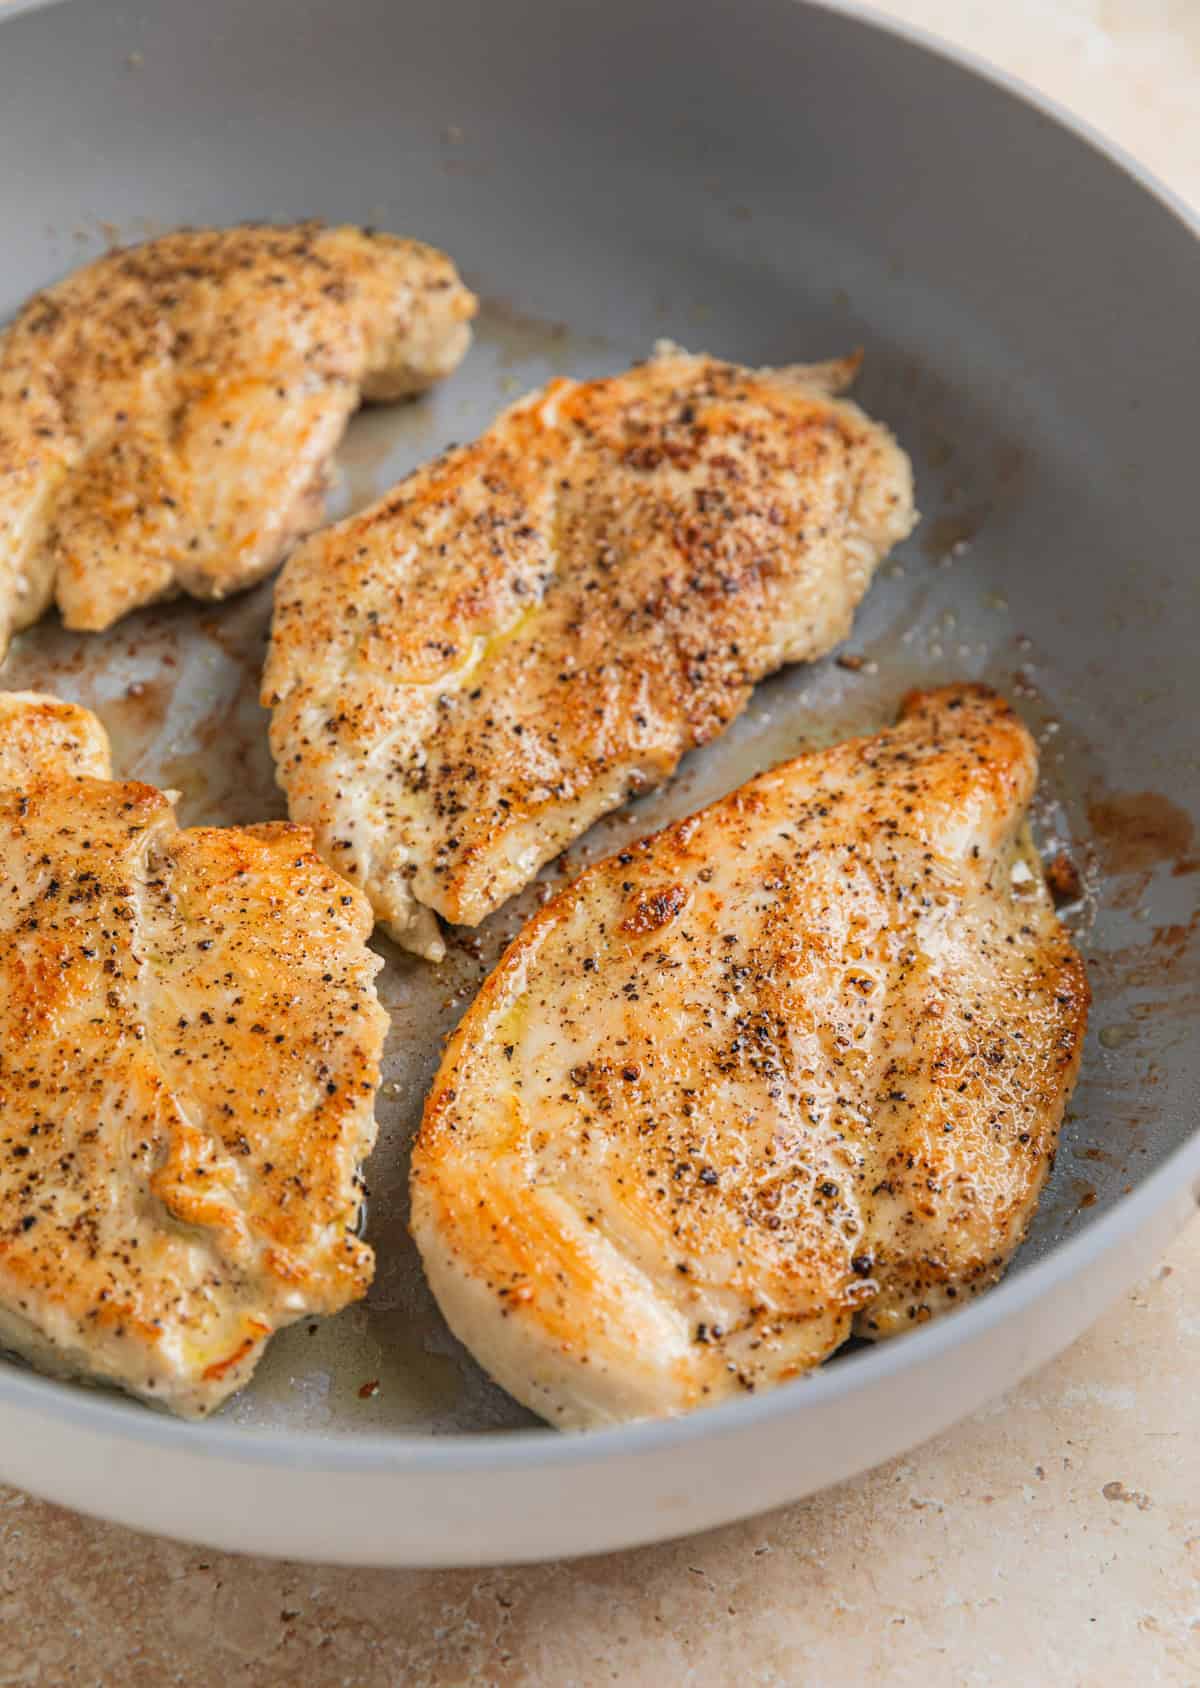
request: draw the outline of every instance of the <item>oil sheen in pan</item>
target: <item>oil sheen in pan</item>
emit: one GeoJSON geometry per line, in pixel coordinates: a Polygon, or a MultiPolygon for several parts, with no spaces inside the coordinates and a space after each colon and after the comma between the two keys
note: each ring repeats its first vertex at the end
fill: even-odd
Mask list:
{"type": "MultiPolygon", "coordinates": [[[[1010,695],[1040,739],[1043,771],[1035,822],[1044,850],[1068,849],[1081,872],[1081,899],[1066,913],[1087,953],[1098,929],[1108,960],[1092,972],[1103,1060],[1086,1065],[1055,1173],[1025,1253],[1069,1232],[1102,1180],[1131,1181],[1146,1113],[1138,1020],[1109,1027],[1105,999],[1195,942],[1194,924],[1152,930],[1138,915],[1149,879],[1189,865],[1194,847],[1189,825],[1159,799],[1157,808],[1100,792],[1087,738],[1055,698],[1052,668],[993,581],[987,544],[1027,472],[1020,449],[971,419],[971,461],[959,462],[963,420],[944,416],[937,386],[900,362],[875,370],[870,407],[892,424],[916,463],[923,524],[880,573],[847,645],[836,657],[782,674],[759,688],[745,714],[722,739],[689,757],[674,782],[602,823],[515,901],[475,932],[453,934],[446,962],[435,969],[377,940],[387,964],[378,984],[393,1023],[379,1103],[380,1140],[368,1169],[368,1236],[378,1252],[378,1275],[367,1301],[330,1321],[304,1321],[274,1340],[251,1386],[224,1410],[234,1421],[255,1426],[301,1426],[338,1434],[391,1427],[436,1433],[509,1427],[534,1422],[485,1379],[443,1326],[407,1233],[407,1150],[444,1040],[505,944],[539,900],[587,861],[712,799],[786,756],[889,721],[906,688],[962,677],[984,677],[1010,695]],[[1087,1117],[1089,1091],[1120,1098],[1129,1128],[1121,1140],[1096,1146],[1071,1122],[1087,1117]]],[[[133,617],[103,639],[71,634],[49,621],[18,641],[4,678],[6,686],[50,689],[97,709],[111,733],[118,771],[180,790],[183,822],[242,823],[283,816],[256,694],[272,602],[270,583],[223,606],[171,605],[133,617]]],[[[502,405],[556,373],[591,375],[618,368],[649,348],[605,343],[490,300],[482,311],[467,384],[459,377],[416,406],[367,409],[355,420],[344,445],[329,508],[335,516],[367,503],[398,476],[448,443],[474,437],[502,405]]],[[[683,322],[664,313],[661,331],[700,349],[723,350],[699,310],[683,307],[683,322]]],[[[1133,1013],[1179,1013],[1158,988],[1133,1013]]],[[[832,355],[843,346],[805,346],[797,357],[832,355]]]]}

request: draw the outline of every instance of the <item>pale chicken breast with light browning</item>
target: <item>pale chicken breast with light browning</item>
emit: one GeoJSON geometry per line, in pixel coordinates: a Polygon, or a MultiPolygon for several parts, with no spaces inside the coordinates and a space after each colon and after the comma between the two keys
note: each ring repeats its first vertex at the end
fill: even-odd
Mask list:
{"type": "Polygon", "coordinates": [[[333,1312],[364,1293],[372,1274],[372,1252],[355,1234],[362,1194],[359,1167],[374,1142],[374,1099],[386,1021],[372,984],[380,963],[365,944],[371,923],[367,901],[318,860],[305,830],[283,823],[240,829],[178,829],[168,795],[144,784],[111,781],[105,733],[89,711],[33,694],[0,694],[0,1344],[47,1370],[107,1382],[187,1416],[206,1413],[247,1380],[271,1332],[307,1314],[333,1312]]]}
{"type": "Polygon", "coordinates": [[[1037,780],[1034,742],[1007,705],[983,688],[960,687],[912,697],[896,728],[782,764],[700,813],[598,865],[553,900],[513,943],[455,1033],[428,1101],[413,1164],[413,1228],[431,1284],[451,1327],[509,1392],[557,1425],[582,1426],[684,1410],[794,1377],[827,1357],[854,1332],[872,1338],[909,1329],[993,1284],[1021,1241],[1052,1163],[1063,1110],[1077,1073],[1089,995],[1082,964],[1056,914],[1022,823],[1037,780]]]}
{"type": "Polygon", "coordinates": [[[671,773],[685,751],[718,735],[744,706],[756,681],[782,664],[818,656],[844,637],[879,560],[914,523],[910,464],[886,430],[833,394],[853,376],[855,363],[756,371],[663,347],[653,360],[616,377],[583,382],[558,380],[509,409],[476,444],[450,451],[402,482],[371,509],[315,536],[290,560],[279,584],[262,700],[273,709],[270,740],[292,817],[312,826],[325,858],[365,888],[381,921],[396,940],[436,960],[443,952],[436,916],[474,926],[606,811],[671,773]]]}
{"type": "Polygon", "coordinates": [[[329,460],[359,399],[396,398],[420,392],[456,367],[467,347],[476,303],[445,256],[418,243],[355,229],[305,225],[181,231],[100,259],[34,296],[0,337],[0,658],[11,636],[57,600],[67,626],[98,631],[137,607],[180,592],[215,600],[263,578],[296,539],[319,522],[329,460]]]}

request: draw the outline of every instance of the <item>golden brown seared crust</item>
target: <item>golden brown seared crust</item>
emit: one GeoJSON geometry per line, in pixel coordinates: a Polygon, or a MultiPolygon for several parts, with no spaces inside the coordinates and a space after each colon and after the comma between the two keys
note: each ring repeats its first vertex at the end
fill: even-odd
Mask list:
{"type": "Polygon", "coordinates": [[[1054,910],[1022,824],[1037,779],[1034,742],[1008,706],[984,688],[965,686],[910,697],[896,728],[785,763],[696,815],[596,866],[545,906],[510,947],[453,1036],[428,1102],[413,1162],[413,1227],[432,1285],[453,1328],[505,1387],[556,1424],[580,1425],[673,1412],[789,1378],[822,1361],[852,1333],[881,1337],[910,1327],[994,1282],[1021,1241],[1052,1163],[1063,1110],[1077,1073],[1089,999],[1083,966],[1054,910]]]}
{"type": "Polygon", "coordinates": [[[375,1139],[373,1104],[386,1021],[371,982],[380,964],[365,944],[372,924],[366,900],[318,861],[306,832],[285,822],[243,829],[178,829],[168,798],[153,787],[78,774],[75,745],[53,758],[70,705],[0,696],[0,1300],[0,1340],[47,1368],[110,1382],[188,1415],[209,1411],[248,1378],[270,1333],[306,1313],[330,1313],[364,1293],[372,1273],[372,1253],[354,1232],[362,1194],[359,1167],[375,1139]],[[22,742],[32,751],[24,779],[7,752],[22,742]]]}
{"type": "Polygon", "coordinates": [[[878,561],[914,522],[910,465],[886,430],[831,393],[850,379],[856,364],[756,371],[664,347],[654,359],[612,379],[554,382],[504,413],[478,442],[435,459],[367,511],[313,537],[290,561],[280,581],[262,700],[273,709],[271,743],[292,816],[312,826],[325,858],[364,887],[391,934],[433,958],[442,948],[434,915],[475,925],[592,822],[631,793],[668,776],[686,750],[719,734],[745,705],[754,682],[783,663],[818,656],[844,636],[878,561]]]}
{"type": "Polygon", "coordinates": [[[219,599],[267,574],[294,540],[320,521],[326,466],[359,397],[397,397],[420,391],[456,366],[466,349],[476,303],[445,256],[413,241],[311,224],[182,231],[110,254],[34,296],[0,337],[0,658],[13,632],[34,621],[55,598],[69,626],[98,631],[141,605],[180,591],[219,599]]]}
{"type": "Polygon", "coordinates": [[[110,749],[104,728],[92,711],[51,696],[29,692],[0,692],[0,787],[20,787],[42,772],[59,777],[87,775],[104,781],[112,777],[110,749]]]}

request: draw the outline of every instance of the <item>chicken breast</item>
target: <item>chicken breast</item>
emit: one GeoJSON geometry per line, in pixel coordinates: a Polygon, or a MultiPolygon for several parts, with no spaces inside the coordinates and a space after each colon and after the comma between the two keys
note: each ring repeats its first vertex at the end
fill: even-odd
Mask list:
{"type": "Polygon", "coordinates": [[[285,822],[243,829],[178,829],[168,795],[142,784],[111,781],[104,730],[88,711],[30,693],[0,695],[0,1341],[46,1370],[112,1384],[187,1416],[207,1413],[246,1381],[272,1332],[306,1314],[333,1312],[366,1291],[373,1255],[355,1232],[362,1198],[359,1166],[374,1142],[373,1105],[386,1022],[371,982],[380,963],[365,945],[372,921],[366,901],[315,857],[308,833],[285,822]]]}
{"type": "Polygon", "coordinates": [[[271,744],[292,817],[312,826],[324,857],[364,888],[390,935],[433,960],[444,953],[436,918],[474,926],[606,811],[671,773],[685,751],[719,734],[745,705],[755,681],[783,664],[820,655],[843,638],[880,558],[914,523],[910,464],[885,429],[833,394],[850,379],[856,364],[755,371],[663,347],[653,360],[609,380],[556,381],[509,409],[478,442],[434,460],[365,512],[319,534],[294,555],[280,581],[262,700],[272,708],[271,744]]]}
{"type": "Polygon", "coordinates": [[[320,521],[328,462],[360,397],[384,399],[416,394],[455,368],[467,348],[476,303],[445,256],[417,243],[354,229],[306,225],[178,232],[98,260],[32,298],[0,338],[0,658],[13,632],[31,623],[56,599],[68,627],[99,631],[141,605],[181,592],[212,600],[248,586],[271,570],[294,541],[320,521]]]}
{"type": "Polygon", "coordinates": [[[1083,967],[1055,913],[1022,823],[1036,783],[1035,745],[1007,705],[983,688],[961,687],[911,697],[896,728],[782,764],[700,813],[596,866],[548,904],[510,947],[453,1036],[427,1104],[413,1163],[412,1224],[433,1290],[451,1326],[491,1374],[522,1402],[562,1427],[673,1413],[798,1376],[851,1336],[888,1337],[955,1306],[997,1280],[1024,1235],[1054,1157],[1057,1132],[1078,1069],[1089,995],[1083,967]]]}

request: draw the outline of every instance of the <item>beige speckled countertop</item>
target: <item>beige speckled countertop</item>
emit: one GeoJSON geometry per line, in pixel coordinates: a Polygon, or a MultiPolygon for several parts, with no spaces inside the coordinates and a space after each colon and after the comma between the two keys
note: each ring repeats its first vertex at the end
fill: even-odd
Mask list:
{"type": "MultiPolygon", "coordinates": [[[[1160,1268],[1057,1364],[918,1453],[791,1509],[684,1543],[578,1563],[491,1572],[364,1572],[239,1560],[134,1535],[0,1489],[0,1686],[205,1684],[205,1688],[414,1684],[756,1684],[1087,1685],[1200,1684],[1200,1457],[1196,1435],[1200,1373],[1200,1226],[1193,1226],[1160,1268]]],[[[1111,134],[1193,202],[1200,202],[1200,3],[1196,0],[892,0],[881,8],[965,43],[1051,93],[1111,134]]]]}

